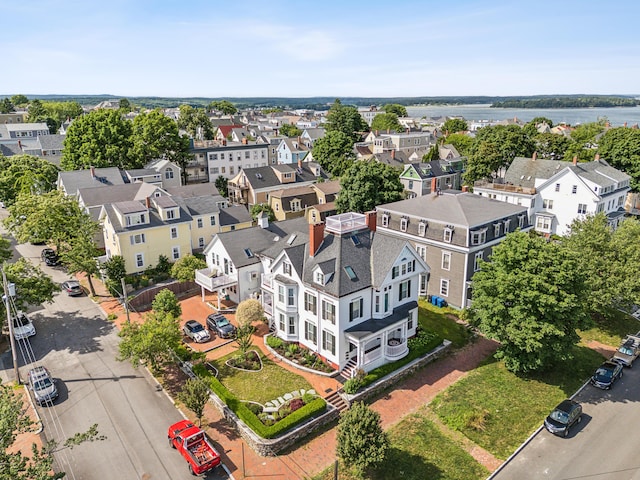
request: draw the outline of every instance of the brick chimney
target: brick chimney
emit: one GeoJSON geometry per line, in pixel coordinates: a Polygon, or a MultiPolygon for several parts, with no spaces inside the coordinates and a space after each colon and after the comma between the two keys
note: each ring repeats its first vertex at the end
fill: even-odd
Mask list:
{"type": "Polygon", "coordinates": [[[437,186],[437,177],[436,179],[435,177],[431,179],[431,194],[436,194],[437,186]]]}
{"type": "Polygon", "coordinates": [[[92,178],[95,179],[95,168],[94,166],[90,166],[90,173],[92,178]]]}
{"type": "Polygon", "coordinates": [[[147,209],[151,209],[151,197],[148,197],[148,195],[145,199],[145,204],[147,209]]]}
{"type": "Polygon", "coordinates": [[[578,161],[578,157],[576,156],[574,156],[572,161],[573,165],[577,165],[578,161]]]}
{"type": "Polygon", "coordinates": [[[310,236],[309,247],[309,251],[310,257],[314,257],[320,246],[324,238],[324,222],[309,225],[309,232],[310,236]]]}
{"type": "Polygon", "coordinates": [[[468,192],[468,187],[467,185],[463,185],[461,188],[461,191],[464,192],[468,192]]]}
{"type": "Polygon", "coordinates": [[[395,149],[392,149],[391,152],[391,159],[395,159],[395,153],[396,153],[395,149]]]}
{"type": "Polygon", "coordinates": [[[302,159],[299,158],[297,164],[298,168],[300,168],[301,170],[302,166],[302,159]]]}
{"type": "Polygon", "coordinates": [[[247,145],[248,143],[248,139],[245,137],[242,138],[242,143],[243,145],[247,145]]]}
{"type": "Polygon", "coordinates": [[[536,161],[537,159],[537,152],[534,152],[532,156],[532,161],[536,161]]]}
{"type": "Polygon", "coordinates": [[[376,217],[376,211],[370,211],[365,213],[366,217],[366,223],[368,227],[372,232],[376,231],[377,222],[376,217]]]}
{"type": "Polygon", "coordinates": [[[594,159],[595,161],[599,161],[600,157],[600,156],[597,152],[594,159]]]}

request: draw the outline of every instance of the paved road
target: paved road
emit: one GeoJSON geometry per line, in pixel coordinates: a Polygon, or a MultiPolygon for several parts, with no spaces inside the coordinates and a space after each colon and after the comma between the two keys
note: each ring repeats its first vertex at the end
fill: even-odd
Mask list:
{"type": "MultiPolygon", "coordinates": [[[[168,425],[183,418],[164,393],[156,389],[156,383],[143,368],[135,369],[129,363],[116,361],[118,339],[116,331],[112,324],[104,319],[98,307],[86,296],[73,298],[61,293],[41,310],[29,313],[37,329],[37,335],[31,338],[31,346],[37,361],[48,367],[58,382],[60,397],[52,407],[38,408],[47,440],[54,440],[60,444],[76,433],[86,431],[92,424],[98,424],[99,435],[107,436],[105,440],[84,443],[71,449],[60,447],[54,455],[56,470],[66,471],[69,479],[85,480],[110,478],[119,479],[171,480],[193,478],[188,471],[186,462],[176,451],[171,449],[166,439],[168,425]]],[[[44,266],[39,257],[42,247],[25,244],[16,246],[19,253],[37,263],[58,283],[68,278],[64,271],[44,266]]],[[[12,378],[10,354],[2,357],[2,376],[12,378]]],[[[223,470],[218,469],[206,477],[210,479],[228,478],[223,470]]],[[[20,369],[23,380],[29,368],[19,352],[20,369]]]]}
{"type": "Polygon", "coordinates": [[[637,453],[640,438],[640,363],[631,369],[625,369],[623,378],[617,382],[610,391],[603,391],[589,385],[575,398],[583,404],[584,414],[582,423],[572,430],[570,436],[566,439],[554,436],[545,430],[540,431],[525,448],[496,476],[494,480],[529,479],[580,480],[640,480],[640,458],[637,453]]]}

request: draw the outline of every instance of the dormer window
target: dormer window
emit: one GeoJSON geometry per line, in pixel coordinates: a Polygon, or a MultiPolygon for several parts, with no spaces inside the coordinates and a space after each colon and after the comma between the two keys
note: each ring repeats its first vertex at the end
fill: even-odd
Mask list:
{"type": "Polygon", "coordinates": [[[424,221],[420,221],[418,227],[418,235],[424,237],[426,233],[427,225],[428,224],[424,221]]]}
{"type": "Polygon", "coordinates": [[[314,279],[315,283],[320,285],[324,285],[325,277],[322,271],[319,270],[315,272],[314,279]]]}
{"type": "Polygon", "coordinates": [[[505,219],[504,222],[504,230],[505,234],[509,232],[510,231],[510,227],[511,219],[505,219]]]}
{"type": "Polygon", "coordinates": [[[449,227],[445,227],[444,232],[444,242],[451,243],[452,239],[453,231],[453,229],[449,227]]]}
{"type": "Polygon", "coordinates": [[[485,243],[486,239],[486,229],[482,229],[482,230],[471,232],[471,244],[474,245],[479,245],[485,243]]]}
{"type": "Polygon", "coordinates": [[[409,218],[403,217],[400,222],[400,230],[404,232],[406,232],[407,231],[408,219],[409,218]]]}
{"type": "Polygon", "coordinates": [[[500,235],[501,228],[501,224],[499,223],[495,224],[494,225],[494,237],[499,237],[500,235]]]}
{"type": "Polygon", "coordinates": [[[166,216],[167,220],[171,220],[176,218],[176,213],[175,209],[170,209],[166,211],[166,216]]]}
{"type": "Polygon", "coordinates": [[[525,222],[525,215],[519,215],[518,218],[518,225],[520,229],[524,228],[525,222]]]}
{"type": "Polygon", "coordinates": [[[384,227],[388,227],[389,223],[389,214],[386,213],[382,215],[382,226],[384,227]]]}

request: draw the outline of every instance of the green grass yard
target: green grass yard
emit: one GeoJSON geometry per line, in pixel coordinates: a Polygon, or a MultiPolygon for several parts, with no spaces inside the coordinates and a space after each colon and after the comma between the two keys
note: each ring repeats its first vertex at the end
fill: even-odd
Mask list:
{"type": "Polygon", "coordinates": [[[592,328],[579,332],[583,343],[587,343],[591,341],[596,341],[616,348],[620,343],[623,337],[628,334],[634,334],[640,331],[640,322],[631,316],[624,313],[618,310],[612,310],[611,315],[612,319],[596,319],[595,324],[592,328]]]}

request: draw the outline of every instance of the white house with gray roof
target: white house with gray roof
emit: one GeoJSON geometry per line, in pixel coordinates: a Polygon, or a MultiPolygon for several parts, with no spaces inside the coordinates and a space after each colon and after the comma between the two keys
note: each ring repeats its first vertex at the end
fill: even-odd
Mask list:
{"type": "Polygon", "coordinates": [[[480,269],[480,260],[488,260],[493,248],[503,240],[507,234],[516,230],[528,231],[532,228],[528,221],[527,211],[525,207],[509,204],[470,193],[451,190],[441,192],[378,206],[376,210],[378,231],[409,241],[429,267],[429,274],[420,276],[418,288],[420,295],[434,295],[444,298],[452,307],[463,308],[470,304],[473,274],[480,269]]]}
{"type": "Polygon", "coordinates": [[[495,179],[491,182],[481,181],[474,183],[474,192],[486,197],[527,207],[530,222],[535,225],[535,230],[545,234],[566,235],[571,222],[603,211],[614,229],[624,217],[624,203],[630,188],[630,176],[612,167],[605,161],[597,157],[594,161],[584,163],[537,159],[535,153],[532,158],[516,157],[502,179],[495,179]]]}
{"type": "Polygon", "coordinates": [[[304,219],[296,219],[243,231],[242,243],[234,233],[220,234],[205,250],[208,270],[197,272],[196,281],[211,291],[217,281],[233,294],[232,300],[240,301],[251,296],[260,298],[274,334],[287,341],[297,343],[316,353],[349,376],[357,369],[368,371],[406,356],[408,352],[408,339],[415,334],[418,321],[418,276],[428,274],[428,267],[407,241],[376,230],[375,215],[347,213],[326,218],[326,223],[308,225],[304,219]]]}

